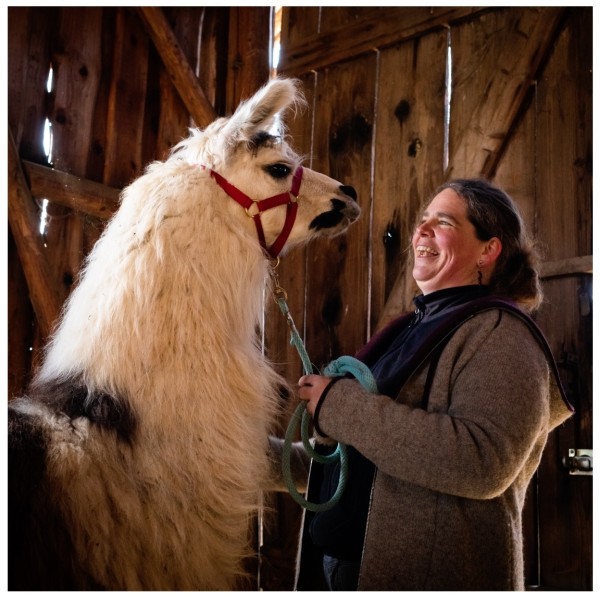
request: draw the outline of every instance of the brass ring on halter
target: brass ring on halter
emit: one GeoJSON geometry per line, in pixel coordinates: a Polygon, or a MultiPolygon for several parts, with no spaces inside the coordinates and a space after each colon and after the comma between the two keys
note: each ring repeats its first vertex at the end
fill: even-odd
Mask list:
{"type": "Polygon", "coordinates": [[[250,218],[254,218],[259,215],[261,214],[261,213],[260,209],[256,203],[252,203],[251,206],[244,208],[246,213],[250,218]],[[249,210],[253,207],[257,208],[255,214],[251,214],[249,210]]]}

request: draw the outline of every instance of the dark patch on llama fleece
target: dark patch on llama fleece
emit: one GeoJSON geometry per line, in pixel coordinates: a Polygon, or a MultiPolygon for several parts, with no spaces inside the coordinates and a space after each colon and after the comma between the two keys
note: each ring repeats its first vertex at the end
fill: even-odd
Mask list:
{"type": "Polygon", "coordinates": [[[248,146],[251,151],[255,151],[262,147],[272,147],[281,141],[280,137],[269,133],[266,131],[258,131],[248,142],[248,146]]]}
{"type": "Polygon", "coordinates": [[[8,582],[8,591],[49,591],[82,589],[101,590],[97,582],[79,566],[70,532],[58,506],[51,499],[62,494],[52,489],[46,474],[48,445],[49,441],[44,432],[44,424],[38,416],[21,412],[9,403],[8,418],[8,582]]]}
{"type": "Polygon", "coordinates": [[[63,413],[72,419],[83,417],[104,430],[114,431],[122,441],[131,442],[137,425],[137,420],[128,400],[123,397],[115,397],[108,393],[101,391],[92,391],[78,379],[70,379],[63,381],[51,381],[33,384],[28,394],[33,400],[41,402],[57,412],[63,413]]]}
{"type": "Polygon", "coordinates": [[[9,487],[19,495],[26,496],[31,494],[42,478],[45,470],[45,463],[47,448],[47,441],[44,435],[42,427],[36,417],[16,410],[9,403],[8,412],[8,439],[9,473],[9,487]],[[24,472],[28,474],[27,479],[20,476],[24,472]]]}

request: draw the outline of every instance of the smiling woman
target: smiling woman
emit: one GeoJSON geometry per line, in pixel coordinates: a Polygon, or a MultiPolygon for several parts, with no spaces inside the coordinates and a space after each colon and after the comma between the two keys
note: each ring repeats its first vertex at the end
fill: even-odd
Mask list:
{"type": "Polygon", "coordinates": [[[478,270],[484,278],[482,282],[478,277],[478,284],[487,283],[492,293],[510,298],[528,312],[534,311],[540,306],[543,296],[540,284],[539,271],[540,257],[535,243],[531,238],[515,203],[503,190],[480,179],[458,179],[444,184],[438,189],[436,197],[445,192],[453,191],[465,207],[467,220],[473,226],[477,240],[492,246],[485,249],[485,254],[478,262],[478,270]]]}
{"type": "Polygon", "coordinates": [[[469,218],[465,201],[451,188],[444,188],[437,194],[423,213],[420,224],[416,228],[413,237],[414,261],[413,276],[424,295],[437,290],[464,285],[488,283],[496,261],[502,249],[501,241],[496,236],[482,240],[478,238],[476,229],[469,218]]]}
{"type": "MultiPolygon", "coordinates": [[[[534,253],[513,200],[505,192],[482,180],[454,180],[439,188],[424,209],[413,235],[414,266],[412,275],[423,293],[414,299],[416,310],[387,326],[357,356],[369,367],[377,383],[378,393],[368,393],[357,380],[310,375],[300,378],[298,396],[306,403],[318,433],[348,446],[347,488],[335,508],[306,517],[298,588],[316,590],[314,573],[306,573],[315,556],[321,561],[325,584],[332,590],[524,590],[521,520],[526,489],[539,463],[549,432],[571,415],[547,342],[528,314],[540,304],[541,297],[534,253]]],[[[339,466],[312,464],[308,501],[328,502],[339,481],[339,466]]]]}

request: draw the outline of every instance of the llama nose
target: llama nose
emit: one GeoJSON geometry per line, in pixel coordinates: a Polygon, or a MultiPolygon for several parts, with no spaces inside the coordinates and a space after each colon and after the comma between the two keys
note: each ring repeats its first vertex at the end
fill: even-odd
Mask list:
{"type": "Polygon", "coordinates": [[[357,192],[352,186],[342,185],[340,187],[341,192],[347,195],[353,199],[355,201],[357,201],[357,192]]]}
{"type": "Polygon", "coordinates": [[[344,201],[334,198],[331,201],[333,208],[333,210],[341,212],[347,207],[347,203],[344,201]]]}

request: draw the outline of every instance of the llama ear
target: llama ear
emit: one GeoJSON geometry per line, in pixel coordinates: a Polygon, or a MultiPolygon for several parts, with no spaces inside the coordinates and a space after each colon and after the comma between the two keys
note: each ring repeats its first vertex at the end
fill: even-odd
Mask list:
{"type": "Polygon", "coordinates": [[[258,90],[254,96],[240,104],[240,105],[225,126],[224,131],[229,138],[239,141],[248,140],[257,132],[271,129],[277,117],[292,107],[297,107],[305,102],[299,87],[299,81],[292,79],[274,79],[258,90]]]}

